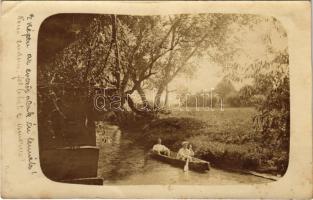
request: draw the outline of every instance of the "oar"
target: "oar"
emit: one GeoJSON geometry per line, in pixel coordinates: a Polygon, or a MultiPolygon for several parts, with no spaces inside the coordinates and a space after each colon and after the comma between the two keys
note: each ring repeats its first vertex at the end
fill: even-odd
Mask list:
{"type": "Polygon", "coordinates": [[[189,168],[189,158],[187,158],[186,161],[184,168],[184,172],[188,172],[189,168]]]}

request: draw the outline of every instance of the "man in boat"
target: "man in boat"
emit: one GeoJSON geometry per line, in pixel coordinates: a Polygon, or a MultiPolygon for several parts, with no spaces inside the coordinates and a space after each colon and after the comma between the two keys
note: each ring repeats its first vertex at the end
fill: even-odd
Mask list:
{"type": "Polygon", "coordinates": [[[182,146],[179,150],[177,154],[177,159],[179,159],[184,160],[189,159],[191,160],[194,155],[194,153],[192,149],[192,145],[190,144],[186,141],[184,141],[183,143],[182,141],[182,146]]]}
{"type": "Polygon", "coordinates": [[[162,145],[162,141],[160,137],[159,139],[158,137],[157,144],[154,145],[152,149],[152,151],[157,153],[160,154],[166,155],[169,156],[170,154],[170,150],[164,145],[162,145]]]}

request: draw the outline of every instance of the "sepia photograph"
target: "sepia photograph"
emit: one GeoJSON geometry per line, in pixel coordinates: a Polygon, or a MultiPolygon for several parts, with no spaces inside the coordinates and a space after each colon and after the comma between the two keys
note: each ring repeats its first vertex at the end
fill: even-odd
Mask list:
{"type": "Polygon", "coordinates": [[[290,143],[290,95],[288,33],[279,20],[271,16],[252,14],[200,13],[161,15],[140,15],[61,13],[47,17],[41,24],[38,33],[37,60],[37,106],[40,168],[48,179],[58,182],[95,185],[243,185],[270,183],[280,180],[288,170],[290,143]]]}
{"type": "Polygon", "coordinates": [[[1,167],[1,198],[82,198],[199,199],[302,199],[312,198],[313,193],[312,154],[312,75],[311,52],[311,3],[305,1],[45,1],[3,1],[1,9],[1,34],[0,85],[2,93],[0,97],[1,167]]]}

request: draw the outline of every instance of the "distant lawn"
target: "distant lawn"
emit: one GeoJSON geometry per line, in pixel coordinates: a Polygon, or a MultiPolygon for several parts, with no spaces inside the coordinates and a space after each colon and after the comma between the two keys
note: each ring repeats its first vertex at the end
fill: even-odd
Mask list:
{"type": "MultiPolygon", "coordinates": [[[[208,133],[222,133],[233,134],[238,133],[247,134],[253,130],[253,116],[258,112],[252,107],[241,107],[237,108],[225,108],[222,112],[220,109],[216,109],[216,107],[214,111],[204,110],[196,111],[195,108],[187,108],[191,111],[186,111],[183,108],[182,111],[178,111],[177,109],[173,110],[171,114],[166,117],[186,117],[198,119],[207,123],[207,129],[206,129],[208,133]]],[[[167,116],[162,116],[163,118],[167,116]]]]}

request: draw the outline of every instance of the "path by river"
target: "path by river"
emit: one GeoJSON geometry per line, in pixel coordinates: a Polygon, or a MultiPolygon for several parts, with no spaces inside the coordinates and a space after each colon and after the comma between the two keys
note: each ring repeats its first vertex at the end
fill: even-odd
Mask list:
{"type": "Polygon", "coordinates": [[[149,184],[153,185],[158,184],[177,184],[181,185],[186,184],[190,185],[193,184],[197,185],[220,184],[254,184],[271,182],[271,180],[251,175],[225,171],[220,169],[211,168],[211,170],[204,174],[191,171],[187,172],[183,172],[183,169],[177,168],[150,158],[146,150],[132,139],[131,133],[122,133],[119,131],[114,131],[109,134],[107,130],[107,137],[98,141],[100,150],[98,175],[104,179],[104,184],[117,184],[134,185],[149,184]]]}

